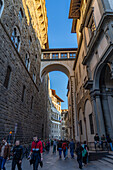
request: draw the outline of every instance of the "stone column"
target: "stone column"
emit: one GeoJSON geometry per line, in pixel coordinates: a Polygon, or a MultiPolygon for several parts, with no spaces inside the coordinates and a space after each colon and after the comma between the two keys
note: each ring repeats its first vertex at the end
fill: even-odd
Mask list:
{"type": "Polygon", "coordinates": [[[94,120],[94,132],[99,134],[100,137],[100,129],[99,124],[98,115],[96,107],[96,101],[94,95],[91,95],[91,99],[93,112],[94,120]]]}
{"type": "Polygon", "coordinates": [[[105,130],[104,119],[102,109],[101,102],[99,94],[97,97],[96,95],[96,105],[98,117],[100,130],[100,136],[104,134],[105,136],[105,130]]]}
{"type": "Polygon", "coordinates": [[[113,138],[113,130],[112,126],[110,113],[108,101],[108,98],[106,94],[103,94],[102,96],[102,100],[104,115],[106,128],[108,135],[109,133],[111,137],[112,136],[113,138]]]}

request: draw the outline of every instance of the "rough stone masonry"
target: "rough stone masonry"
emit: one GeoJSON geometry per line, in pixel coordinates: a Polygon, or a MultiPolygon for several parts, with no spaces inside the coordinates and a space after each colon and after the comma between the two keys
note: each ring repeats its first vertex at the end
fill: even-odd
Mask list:
{"type": "Polygon", "coordinates": [[[29,8],[26,4],[26,0],[20,0],[16,1],[12,0],[2,1],[3,8],[0,7],[0,11],[2,8],[2,13],[0,16],[0,141],[3,137],[7,137],[10,131],[12,131],[13,141],[15,138],[20,139],[22,143],[27,143],[31,142],[33,136],[36,135],[41,138],[48,138],[47,129],[47,97],[48,93],[47,92],[47,77],[44,78],[43,82],[41,82],[40,77],[41,50],[41,46],[36,33],[33,28],[34,21],[32,17],[33,13],[31,15],[29,8]],[[28,16],[29,18],[29,24],[28,21],[28,16]],[[29,68],[27,67],[29,63],[29,68]]]}

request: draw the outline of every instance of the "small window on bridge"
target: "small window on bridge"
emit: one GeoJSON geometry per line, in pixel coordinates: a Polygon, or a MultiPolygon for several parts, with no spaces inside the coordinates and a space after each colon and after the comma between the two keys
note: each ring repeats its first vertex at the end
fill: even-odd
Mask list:
{"type": "Polygon", "coordinates": [[[50,59],[50,54],[48,53],[43,55],[43,59],[50,59]]]}
{"type": "Polygon", "coordinates": [[[54,53],[53,55],[52,53],[52,59],[58,59],[58,53],[54,53]]]}
{"type": "Polygon", "coordinates": [[[67,58],[67,53],[61,53],[61,58],[67,58]]]}
{"type": "Polygon", "coordinates": [[[76,56],[76,54],[74,53],[70,53],[70,58],[75,58],[76,56]]]}

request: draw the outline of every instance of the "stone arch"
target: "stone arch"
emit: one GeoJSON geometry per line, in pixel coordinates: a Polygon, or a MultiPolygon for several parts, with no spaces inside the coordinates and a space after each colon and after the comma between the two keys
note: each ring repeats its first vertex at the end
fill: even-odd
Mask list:
{"type": "Polygon", "coordinates": [[[93,90],[98,89],[99,89],[99,83],[100,75],[104,66],[107,64],[103,63],[99,63],[96,68],[94,74],[93,79],[94,81],[93,86],[93,90]]]}
{"type": "Polygon", "coordinates": [[[69,78],[70,74],[69,68],[68,68],[62,64],[58,63],[60,64],[57,63],[55,64],[47,64],[45,67],[45,64],[43,68],[42,66],[41,73],[41,78],[42,80],[44,76],[50,72],[55,71],[60,71],[64,73],[65,73],[69,78]]]}
{"type": "Polygon", "coordinates": [[[86,138],[88,142],[93,142],[94,140],[94,119],[92,105],[90,100],[88,99],[86,99],[84,106],[85,121],[86,125],[86,138]]]}
{"type": "Polygon", "coordinates": [[[111,79],[111,75],[110,72],[111,74],[110,66],[109,64],[105,64],[102,70],[101,71],[100,77],[99,80],[99,85],[100,95],[101,93],[100,97],[102,112],[103,112],[104,122],[105,130],[106,134],[110,134],[110,135],[112,138],[113,140],[113,133],[112,135],[113,127],[113,119],[112,121],[113,113],[113,104],[112,106],[113,100],[113,79],[111,79]]]}

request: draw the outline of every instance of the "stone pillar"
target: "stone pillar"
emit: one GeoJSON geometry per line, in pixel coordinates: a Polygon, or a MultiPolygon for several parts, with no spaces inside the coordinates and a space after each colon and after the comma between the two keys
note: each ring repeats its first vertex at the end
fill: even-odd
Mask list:
{"type": "Polygon", "coordinates": [[[61,57],[61,53],[59,53],[58,56],[59,60],[61,57]]]}
{"type": "Polygon", "coordinates": [[[75,98],[74,93],[75,95],[74,91],[75,87],[74,76],[71,76],[70,79],[71,84],[70,82],[71,96],[71,103],[72,109],[71,107],[72,111],[72,128],[73,138],[75,141],[75,98]]]}
{"type": "Polygon", "coordinates": [[[111,135],[109,136],[112,136],[113,138],[113,129],[111,119],[109,107],[108,100],[108,98],[106,94],[103,94],[102,97],[103,110],[104,114],[106,129],[107,133],[111,135]]]}
{"type": "Polygon", "coordinates": [[[100,137],[100,129],[99,124],[98,115],[96,107],[96,101],[94,95],[91,95],[91,99],[93,112],[94,122],[94,132],[99,134],[100,137]]]}
{"type": "Polygon", "coordinates": [[[52,59],[52,53],[50,53],[50,59],[52,59]]]}
{"type": "Polygon", "coordinates": [[[41,55],[41,59],[43,59],[43,52],[41,55]]]}
{"type": "Polygon", "coordinates": [[[98,117],[100,130],[100,136],[104,134],[105,136],[105,130],[104,119],[102,109],[101,102],[99,94],[97,97],[96,95],[96,105],[98,117]]]}

